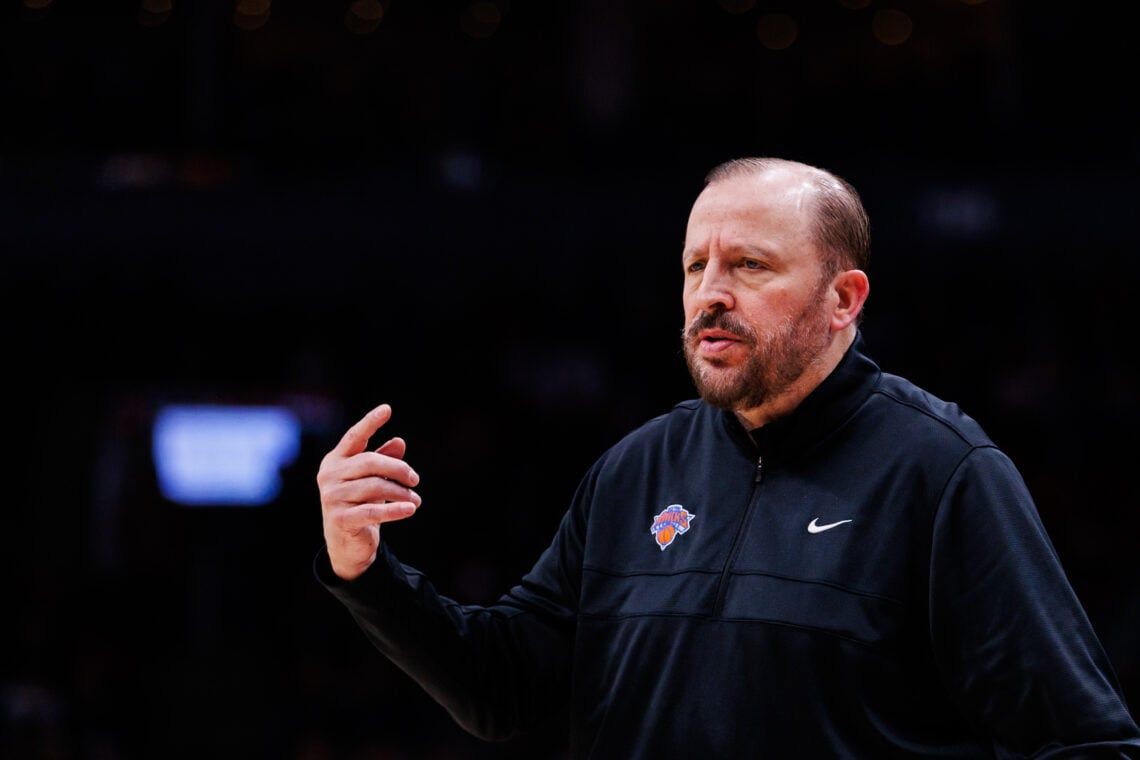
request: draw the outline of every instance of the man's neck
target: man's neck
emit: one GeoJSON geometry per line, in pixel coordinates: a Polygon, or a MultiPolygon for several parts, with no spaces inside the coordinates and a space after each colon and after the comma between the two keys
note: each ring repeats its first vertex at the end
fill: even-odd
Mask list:
{"type": "Polygon", "coordinates": [[[789,414],[834,371],[855,339],[856,328],[852,325],[832,336],[831,342],[791,385],[782,393],[758,406],[747,409],[733,411],[745,429],[751,431],[789,414]]]}

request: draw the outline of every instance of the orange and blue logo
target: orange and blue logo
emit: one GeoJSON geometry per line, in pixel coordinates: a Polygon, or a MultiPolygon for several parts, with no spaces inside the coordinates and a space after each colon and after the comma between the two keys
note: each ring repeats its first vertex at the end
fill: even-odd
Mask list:
{"type": "Polygon", "coordinates": [[[660,513],[654,517],[650,530],[662,552],[674,541],[676,537],[688,531],[691,523],[696,515],[689,512],[680,504],[674,504],[667,507],[660,513]]]}

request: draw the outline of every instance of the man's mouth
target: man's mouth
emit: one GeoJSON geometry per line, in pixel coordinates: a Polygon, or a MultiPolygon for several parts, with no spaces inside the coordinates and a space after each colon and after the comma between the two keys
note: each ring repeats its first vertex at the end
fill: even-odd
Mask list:
{"type": "Polygon", "coordinates": [[[698,335],[700,348],[703,353],[720,353],[729,349],[733,346],[744,342],[740,336],[725,330],[717,329],[711,330],[702,330],[698,335]]]}

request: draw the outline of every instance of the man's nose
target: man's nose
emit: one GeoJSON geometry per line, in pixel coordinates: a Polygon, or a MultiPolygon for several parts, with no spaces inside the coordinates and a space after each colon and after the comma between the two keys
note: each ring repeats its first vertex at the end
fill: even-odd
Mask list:
{"type": "Polygon", "coordinates": [[[724,271],[722,267],[709,265],[704,272],[696,294],[696,304],[701,311],[712,312],[719,310],[730,310],[734,308],[735,301],[728,273],[724,271]]]}

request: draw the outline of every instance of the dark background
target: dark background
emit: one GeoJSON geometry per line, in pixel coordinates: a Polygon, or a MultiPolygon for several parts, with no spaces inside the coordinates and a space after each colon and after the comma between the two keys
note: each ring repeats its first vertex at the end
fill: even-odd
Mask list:
{"type": "Polygon", "coordinates": [[[748,0],[357,3],[24,0],[3,6],[0,216],[7,356],[5,553],[8,566],[1,701],[4,757],[270,756],[275,757],[561,757],[564,715],[527,738],[492,746],[465,735],[415,684],[372,651],[347,614],[312,578],[310,562],[321,541],[316,465],[347,425],[381,400],[394,404],[392,431],[407,438],[425,506],[415,519],[384,530],[401,559],[426,571],[445,595],[488,604],[517,580],[547,544],[581,474],[618,437],[692,393],[679,350],[682,234],[688,208],[712,165],[740,155],[777,155],[825,166],[860,189],[873,221],[872,292],[863,333],[879,364],[964,407],[1020,465],[1064,565],[1132,701],[1140,698],[1140,597],[1135,436],[1140,400],[1133,374],[1139,149],[1133,31],[1112,4],[1004,2],[752,2],[748,0]],[[304,448],[275,504],[253,509],[181,508],[159,495],[150,454],[150,417],[166,402],[287,404],[305,420],[304,448]]]}

